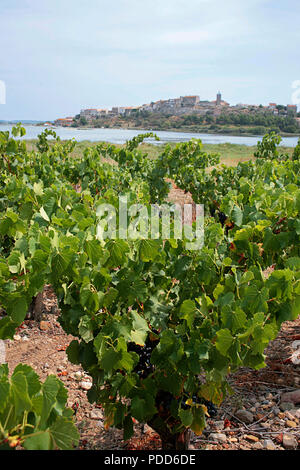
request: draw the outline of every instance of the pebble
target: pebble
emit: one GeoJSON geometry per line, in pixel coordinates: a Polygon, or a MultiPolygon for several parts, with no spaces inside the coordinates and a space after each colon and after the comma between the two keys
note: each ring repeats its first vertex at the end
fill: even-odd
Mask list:
{"type": "Polygon", "coordinates": [[[92,385],[92,383],[90,382],[82,381],[80,384],[80,386],[82,389],[87,391],[91,389],[92,385]]]}
{"type": "Polygon", "coordinates": [[[267,439],[263,441],[263,448],[267,450],[276,450],[276,447],[272,440],[268,439],[267,439]]]}
{"type": "Polygon", "coordinates": [[[97,410],[92,410],[90,413],[90,418],[93,419],[99,420],[104,418],[103,416],[103,412],[100,410],[95,409],[97,410]]]}
{"type": "Polygon", "coordinates": [[[285,414],[286,418],[288,418],[290,420],[294,421],[296,418],[294,414],[292,414],[292,412],[293,410],[289,411],[286,411],[285,414]]]}
{"type": "Polygon", "coordinates": [[[257,450],[262,450],[264,447],[262,443],[261,442],[257,442],[253,444],[252,449],[257,450]]]}
{"type": "Polygon", "coordinates": [[[13,339],[16,341],[20,341],[21,340],[21,336],[17,334],[13,336],[13,339]]]}
{"type": "Polygon", "coordinates": [[[283,435],[283,439],[282,444],[285,449],[290,449],[288,450],[295,449],[298,447],[298,443],[296,438],[292,434],[284,433],[283,435]]]}
{"type": "Polygon", "coordinates": [[[210,440],[222,443],[226,443],[227,441],[227,436],[225,434],[221,433],[211,433],[209,436],[209,440],[210,440]]]}
{"type": "Polygon", "coordinates": [[[292,392],[290,392],[284,393],[281,397],[281,403],[287,403],[285,402],[296,404],[300,403],[300,389],[297,390],[292,392]]]}
{"type": "Polygon", "coordinates": [[[245,435],[244,438],[249,441],[254,442],[258,442],[259,440],[260,439],[256,436],[252,435],[245,435]]]}
{"type": "Polygon", "coordinates": [[[279,406],[282,411],[285,411],[290,410],[294,408],[294,404],[291,402],[282,402],[279,406]]]}
{"type": "Polygon", "coordinates": [[[296,425],[295,421],[287,420],[286,423],[287,426],[292,428],[296,428],[297,427],[297,423],[296,425]]]}
{"type": "Polygon", "coordinates": [[[251,412],[244,410],[238,410],[235,414],[236,417],[241,421],[247,424],[251,424],[253,422],[254,418],[253,414],[251,412]]]}
{"type": "Polygon", "coordinates": [[[39,325],[40,330],[44,331],[48,331],[46,330],[50,329],[51,325],[51,323],[47,321],[41,321],[39,325]]]}
{"type": "Polygon", "coordinates": [[[83,377],[83,375],[81,371],[76,371],[73,375],[74,379],[78,381],[80,381],[83,377]]]}

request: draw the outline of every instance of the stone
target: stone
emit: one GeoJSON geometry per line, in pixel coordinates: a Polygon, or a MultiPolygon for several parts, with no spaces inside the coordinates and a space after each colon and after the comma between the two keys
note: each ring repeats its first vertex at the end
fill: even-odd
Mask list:
{"type": "Polygon", "coordinates": [[[87,391],[91,389],[92,385],[92,383],[91,382],[83,381],[80,384],[80,386],[82,389],[87,391]]]}
{"type": "Polygon", "coordinates": [[[254,418],[253,414],[251,412],[244,410],[238,410],[235,414],[236,417],[241,421],[247,424],[251,424],[253,422],[254,418]]]}
{"type": "Polygon", "coordinates": [[[224,421],[222,420],[218,421],[214,421],[213,424],[214,428],[218,430],[223,430],[224,428],[224,421]]]}
{"type": "Polygon", "coordinates": [[[13,336],[13,339],[16,341],[20,341],[21,340],[21,336],[17,334],[13,336]]]}
{"type": "Polygon", "coordinates": [[[298,443],[296,438],[292,434],[284,433],[283,435],[283,439],[282,444],[284,448],[290,450],[295,449],[298,447],[298,443]]]}
{"type": "Polygon", "coordinates": [[[45,331],[49,330],[51,326],[51,323],[47,321],[41,321],[39,325],[40,330],[45,331]]]}
{"type": "Polygon", "coordinates": [[[299,389],[292,392],[288,392],[283,394],[281,397],[281,403],[285,403],[287,402],[292,403],[295,405],[300,404],[300,389],[299,389]]]}
{"type": "Polygon", "coordinates": [[[296,428],[297,427],[297,423],[296,425],[295,421],[287,420],[286,423],[287,426],[292,428],[296,428]]]}
{"type": "Polygon", "coordinates": [[[276,450],[276,447],[272,440],[268,439],[267,439],[263,441],[263,448],[266,450],[276,450]]]}
{"type": "Polygon", "coordinates": [[[295,420],[295,415],[292,413],[296,411],[294,410],[289,410],[291,411],[286,411],[285,414],[286,418],[293,421],[295,420]]]}
{"type": "Polygon", "coordinates": [[[90,411],[90,417],[91,419],[100,420],[104,418],[103,416],[103,412],[101,410],[97,409],[90,411]]]}
{"type": "Polygon", "coordinates": [[[256,436],[252,435],[245,435],[244,438],[249,441],[252,442],[258,442],[259,440],[260,439],[256,436]]]}
{"type": "Polygon", "coordinates": [[[4,340],[0,340],[0,364],[2,364],[6,363],[6,346],[4,340]]]}
{"type": "Polygon", "coordinates": [[[291,402],[282,402],[279,406],[282,411],[285,411],[290,410],[294,408],[294,404],[291,402]]]}
{"type": "Polygon", "coordinates": [[[209,436],[209,440],[215,441],[221,443],[226,443],[227,441],[227,436],[225,434],[221,433],[211,433],[209,436]]]}
{"type": "Polygon", "coordinates": [[[257,442],[253,444],[252,449],[257,450],[263,450],[264,447],[262,443],[261,442],[257,442]]]}

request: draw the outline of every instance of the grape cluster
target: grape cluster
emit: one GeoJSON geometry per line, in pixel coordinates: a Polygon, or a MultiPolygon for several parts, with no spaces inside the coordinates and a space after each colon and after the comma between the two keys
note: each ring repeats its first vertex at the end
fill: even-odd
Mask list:
{"type": "MultiPolygon", "coordinates": [[[[148,377],[148,375],[154,371],[154,367],[151,363],[151,355],[153,350],[157,344],[158,340],[151,340],[148,334],[148,336],[144,346],[138,345],[134,343],[128,343],[128,352],[136,352],[139,356],[139,361],[137,365],[134,370],[138,375],[140,379],[144,379],[148,377]]],[[[152,331],[156,334],[159,333],[155,330],[152,331]]]]}
{"type": "MultiPolygon", "coordinates": [[[[210,401],[208,401],[203,398],[196,396],[198,395],[194,395],[192,396],[193,404],[202,404],[206,406],[208,413],[211,418],[216,416],[217,414],[217,409],[214,404],[210,401]]],[[[182,399],[181,404],[181,408],[186,410],[190,408],[190,405],[186,404],[187,398],[188,397],[186,397],[182,399]]]]}

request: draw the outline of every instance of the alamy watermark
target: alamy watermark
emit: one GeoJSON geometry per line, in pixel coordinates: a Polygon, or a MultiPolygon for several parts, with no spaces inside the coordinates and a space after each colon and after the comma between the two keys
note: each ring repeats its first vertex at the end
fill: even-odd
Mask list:
{"type": "Polygon", "coordinates": [[[97,207],[96,213],[98,218],[97,233],[97,238],[101,240],[110,239],[121,239],[134,240],[149,239],[156,240],[179,239],[186,240],[186,248],[189,250],[198,250],[202,248],[204,244],[204,206],[199,204],[194,205],[190,204],[185,204],[182,206],[178,204],[149,205],[135,204],[128,206],[127,196],[120,196],[118,208],[110,204],[102,204],[97,207]]]}
{"type": "Polygon", "coordinates": [[[0,80],[0,106],[1,104],[5,105],[6,103],[6,85],[4,81],[0,80]]]}

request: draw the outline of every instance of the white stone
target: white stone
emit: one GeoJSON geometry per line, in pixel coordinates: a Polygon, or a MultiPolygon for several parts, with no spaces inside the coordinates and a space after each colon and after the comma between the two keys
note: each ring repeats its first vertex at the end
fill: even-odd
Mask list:
{"type": "Polygon", "coordinates": [[[87,391],[91,389],[92,385],[92,383],[91,382],[83,381],[80,384],[80,386],[82,389],[87,391]]]}
{"type": "Polygon", "coordinates": [[[99,409],[95,409],[90,412],[90,418],[93,419],[99,420],[103,419],[103,412],[99,409]]]}
{"type": "Polygon", "coordinates": [[[264,441],[263,442],[263,448],[267,450],[276,450],[276,447],[272,440],[268,439],[264,441]]]}

